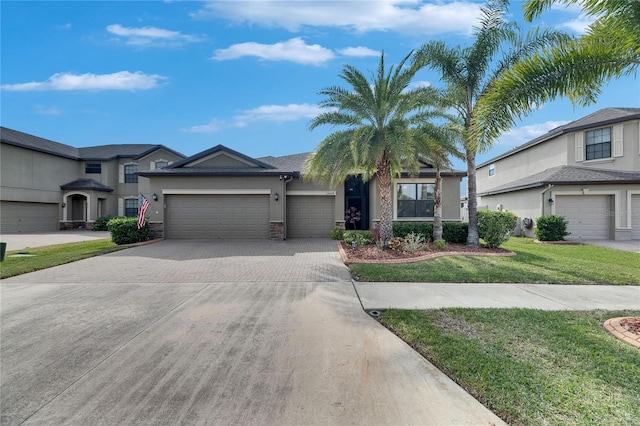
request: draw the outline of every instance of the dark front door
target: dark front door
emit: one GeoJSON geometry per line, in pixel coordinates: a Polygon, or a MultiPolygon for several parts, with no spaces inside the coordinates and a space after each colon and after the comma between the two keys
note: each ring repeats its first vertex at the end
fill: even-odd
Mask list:
{"type": "Polygon", "coordinates": [[[365,230],[369,229],[369,183],[363,181],[361,176],[350,176],[345,182],[345,229],[350,230],[354,229],[365,230]]]}

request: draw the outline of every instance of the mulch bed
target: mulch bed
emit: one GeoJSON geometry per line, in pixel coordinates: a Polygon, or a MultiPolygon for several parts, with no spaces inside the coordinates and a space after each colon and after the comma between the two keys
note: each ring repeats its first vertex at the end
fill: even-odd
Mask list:
{"type": "Polygon", "coordinates": [[[637,335],[640,335],[640,317],[628,317],[621,320],[620,321],[620,325],[622,326],[628,331],[637,335]]]}
{"type": "Polygon", "coordinates": [[[353,248],[340,241],[339,246],[340,253],[345,264],[362,263],[406,263],[419,262],[446,256],[461,255],[484,256],[513,256],[515,253],[506,249],[498,248],[493,249],[485,247],[476,248],[467,246],[464,244],[448,244],[444,249],[440,250],[434,248],[431,242],[427,243],[428,250],[418,250],[414,253],[404,252],[397,252],[390,249],[381,250],[375,245],[367,245],[361,246],[354,250],[353,248]]]}

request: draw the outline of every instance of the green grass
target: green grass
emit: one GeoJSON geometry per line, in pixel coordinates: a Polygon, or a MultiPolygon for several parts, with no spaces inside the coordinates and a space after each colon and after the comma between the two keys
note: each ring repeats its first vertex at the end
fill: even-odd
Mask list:
{"type": "Polygon", "coordinates": [[[444,309],[429,311],[411,311],[391,310],[384,313],[380,321],[398,335],[509,424],[514,425],[636,425],[640,417],[640,351],[608,334],[600,324],[609,318],[624,316],[640,316],[640,311],[564,311],[560,312],[519,309],[444,309]]]}
{"type": "Polygon", "coordinates": [[[47,246],[7,252],[4,261],[0,265],[0,278],[6,278],[55,266],[68,263],[95,256],[120,250],[129,246],[118,246],[113,243],[110,238],[89,241],[47,246]],[[24,254],[29,256],[12,257],[11,254],[24,254]]]}
{"type": "Polygon", "coordinates": [[[575,244],[541,244],[527,238],[512,238],[501,247],[516,252],[516,256],[508,257],[457,256],[440,258],[418,263],[396,264],[351,264],[350,268],[355,278],[360,281],[419,282],[430,282],[527,283],[597,284],[640,285],[640,254],[591,245],[575,244]]]}

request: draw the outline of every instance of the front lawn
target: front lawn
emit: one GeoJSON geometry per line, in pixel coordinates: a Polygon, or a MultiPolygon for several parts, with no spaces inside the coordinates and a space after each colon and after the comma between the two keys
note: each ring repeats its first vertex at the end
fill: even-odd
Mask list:
{"type": "Polygon", "coordinates": [[[501,257],[457,256],[440,258],[418,263],[398,264],[351,264],[350,268],[355,279],[359,281],[398,282],[426,282],[531,283],[593,284],[640,285],[640,254],[591,245],[575,244],[546,244],[536,243],[533,239],[513,237],[501,247],[515,252],[517,256],[501,257]]]}
{"type": "Polygon", "coordinates": [[[511,425],[636,425],[640,417],[640,350],[609,335],[600,324],[611,317],[640,316],[640,311],[560,311],[547,311],[520,309],[443,309],[430,311],[412,311],[390,310],[382,315],[381,322],[408,343],[480,401],[511,425]]]}
{"type": "Polygon", "coordinates": [[[55,266],[95,256],[120,250],[129,246],[118,246],[114,244],[110,238],[63,244],[32,248],[7,252],[5,258],[0,267],[1,269],[0,278],[6,278],[55,266]]]}

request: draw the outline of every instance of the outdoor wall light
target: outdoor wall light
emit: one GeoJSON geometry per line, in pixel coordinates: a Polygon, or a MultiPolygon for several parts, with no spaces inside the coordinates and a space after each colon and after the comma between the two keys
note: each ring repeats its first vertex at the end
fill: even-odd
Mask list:
{"type": "Polygon", "coordinates": [[[152,197],[154,201],[158,201],[158,195],[155,193],[153,193],[152,197]]]}
{"type": "Polygon", "coordinates": [[[65,208],[66,206],[67,205],[63,202],[61,205],[62,208],[65,208]]]}
{"type": "Polygon", "coordinates": [[[549,204],[553,204],[554,202],[553,198],[549,198],[548,201],[549,204]]]}
{"type": "Polygon", "coordinates": [[[279,195],[280,194],[276,193],[274,195],[274,200],[277,201],[279,200],[279,195]]]}

